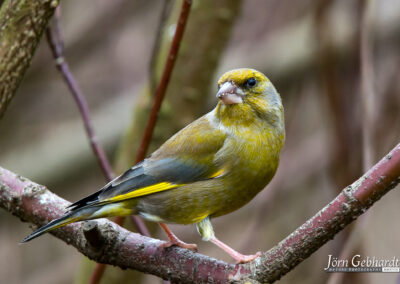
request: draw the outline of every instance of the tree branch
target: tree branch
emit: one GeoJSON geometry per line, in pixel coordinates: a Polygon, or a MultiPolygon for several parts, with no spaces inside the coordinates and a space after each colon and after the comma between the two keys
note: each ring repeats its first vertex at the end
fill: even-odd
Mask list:
{"type": "MultiPolygon", "coordinates": [[[[400,182],[400,143],[391,152],[359,179],[345,189],[332,201],[320,211],[272,249],[263,253],[261,257],[248,264],[233,265],[196,253],[177,247],[163,249],[159,248],[161,241],[142,236],[135,233],[131,233],[115,224],[104,219],[93,221],[98,230],[95,234],[97,239],[92,246],[84,236],[81,223],[77,223],[52,231],[55,236],[77,248],[82,253],[95,261],[114,265],[124,268],[130,268],[153,274],[168,280],[193,283],[208,282],[224,283],[230,280],[241,280],[250,279],[262,282],[273,282],[279,279],[309,256],[365,211],[400,182]]],[[[69,203],[49,191],[43,186],[38,185],[22,177],[16,175],[0,167],[0,206],[20,218],[38,225],[43,225],[53,219],[61,216],[65,207],[69,203]]],[[[90,228],[93,235],[93,224],[90,228]]]]}
{"type": "MultiPolygon", "coordinates": [[[[157,275],[166,279],[190,279],[194,280],[193,269],[200,269],[205,271],[194,277],[206,281],[210,270],[215,277],[223,273],[222,279],[226,278],[225,271],[231,270],[234,266],[178,247],[163,249],[158,248],[162,241],[149,238],[136,233],[132,233],[110,221],[103,219],[98,220],[93,221],[96,225],[101,245],[92,246],[87,240],[84,235],[82,223],[75,223],[53,231],[52,234],[76,248],[82,253],[94,261],[110,264],[125,268],[130,268],[157,275]]],[[[0,206],[22,220],[31,222],[40,226],[46,224],[51,220],[62,216],[65,208],[70,203],[52,193],[43,186],[39,185],[0,167],[0,206]]],[[[93,234],[93,226],[91,228],[93,234]]]]}
{"type": "Polygon", "coordinates": [[[3,2],[0,8],[0,119],[14,95],[25,73],[31,62],[37,46],[52,14],[59,1],[27,0],[10,0],[3,2]]]}

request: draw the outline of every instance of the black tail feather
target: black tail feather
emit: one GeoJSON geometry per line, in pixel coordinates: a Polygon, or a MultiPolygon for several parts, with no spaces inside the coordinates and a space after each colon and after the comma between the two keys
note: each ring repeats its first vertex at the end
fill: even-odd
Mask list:
{"type": "Polygon", "coordinates": [[[57,228],[70,223],[77,221],[78,218],[73,218],[74,213],[70,213],[61,217],[50,222],[44,226],[35,231],[22,240],[20,243],[24,243],[36,238],[49,231],[57,228]]]}

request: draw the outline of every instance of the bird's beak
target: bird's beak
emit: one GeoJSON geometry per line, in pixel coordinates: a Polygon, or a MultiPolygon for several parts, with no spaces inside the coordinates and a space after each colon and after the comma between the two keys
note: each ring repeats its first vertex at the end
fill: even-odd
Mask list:
{"type": "Polygon", "coordinates": [[[223,83],[217,93],[217,98],[221,100],[223,104],[228,105],[242,103],[244,94],[242,90],[236,86],[231,82],[225,82],[224,85],[223,83]]]}

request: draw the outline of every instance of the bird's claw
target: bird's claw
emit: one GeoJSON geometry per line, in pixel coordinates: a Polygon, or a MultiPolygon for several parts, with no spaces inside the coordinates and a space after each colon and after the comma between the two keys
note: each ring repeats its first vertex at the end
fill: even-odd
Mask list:
{"type": "Polygon", "coordinates": [[[257,258],[261,256],[262,253],[260,252],[258,252],[252,255],[245,255],[239,254],[241,255],[236,255],[235,259],[237,264],[246,263],[250,262],[257,258]]]}
{"type": "Polygon", "coordinates": [[[159,246],[162,248],[167,248],[175,245],[180,247],[183,248],[191,250],[195,252],[197,252],[198,251],[197,246],[196,244],[189,244],[179,240],[175,240],[173,241],[169,241],[164,243],[159,246]]]}

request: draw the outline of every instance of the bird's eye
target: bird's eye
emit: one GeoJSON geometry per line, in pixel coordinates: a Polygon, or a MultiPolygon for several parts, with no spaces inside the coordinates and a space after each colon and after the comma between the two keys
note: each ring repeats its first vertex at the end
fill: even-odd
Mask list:
{"type": "Polygon", "coordinates": [[[251,77],[253,78],[249,78],[246,82],[246,86],[250,87],[254,87],[255,86],[257,82],[255,78],[251,77]]]}

